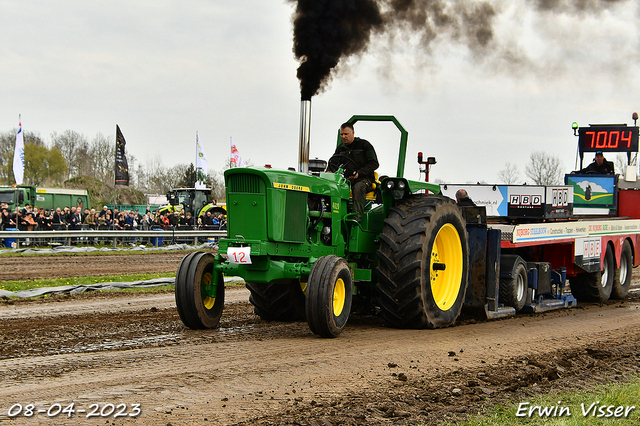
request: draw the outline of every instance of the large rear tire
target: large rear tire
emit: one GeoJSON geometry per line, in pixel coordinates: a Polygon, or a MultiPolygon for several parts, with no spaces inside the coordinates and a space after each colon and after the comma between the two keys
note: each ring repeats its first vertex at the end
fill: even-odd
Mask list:
{"type": "Polygon", "coordinates": [[[250,290],[251,294],[249,300],[254,306],[254,312],[264,320],[269,321],[297,321],[305,319],[305,298],[298,280],[290,280],[289,282],[267,283],[246,283],[246,287],[250,290]]]}
{"type": "Polygon", "coordinates": [[[334,255],[329,255],[320,258],[314,264],[311,270],[307,284],[305,309],[307,321],[312,332],[323,337],[337,337],[342,331],[350,315],[352,300],[352,276],[346,260],[334,255]]]}
{"type": "Polygon", "coordinates": [[[569,279],[570,283],[571,292],[578,301],[602,303],[606,302],[610,297],[613,285],[615,269],[615,260],[611,250],[608,246],[604,259],[603,267],[602,271],[579,274],[575,277],[569,279]]]}
{"type": "Polygon", "coordinates": [[[218,326],[224,306],[224,282],[222,272],[214,271],[214,257],[211,253],[195,252],[184,257],[178,268],[175,286],[175,298],[178,312],[183,324],[192,329],[210,329],[218,326]]]}
{"type": "Polygon", "coordinates": [[[440,328],[453,325],[461,312],[468,282],[468,240],[465,222],[457,206],[451,199],[441,196],[414,196],[391,208],[380,238],[380,247],[378,251],[379,265],[377,269],[379,298],[382,317],[387,325],[398,328],[440,328]]]}
{"type": "Polygon", "coordinates": [[[615,271],[612,290],[610,298],[615,299],[622,300],[627,297],[630,288],[632,275],[633,263],[633,254],[631,246],[629,242],[625,240],[622,251],[619,266],[615,271]]]}

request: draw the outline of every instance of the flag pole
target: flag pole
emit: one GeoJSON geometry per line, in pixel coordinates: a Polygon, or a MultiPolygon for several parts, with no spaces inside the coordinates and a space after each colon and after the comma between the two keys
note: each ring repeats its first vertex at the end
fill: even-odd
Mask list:
{"type": "MultiPolygon", "coordinates": [[[[117,187],[116,183],[117,175],[117,166],[118,168],[117,161],[118,152],[117,141],[118,134],[117,130],[118,126],[116,124],[116,145],[114,161],[114,185],[113,206],[112,215],[111,220],[112,218],[111,224],[113,225],[115,219],[116,197],[116,191],[117,187]]],[[[113,248],[115,249],[117,246],[117,240],[115,237],[113,240],[113,248]]],[[[111,228],[114,229],[116,228],[111,228]]]]}
{"type": "Polygon", "coordinates": [[[194,166],[195,170],[195,175],[194,188],[195,188],[199,178],[198,169],[198,144],[199,140],[198,135],[198,131],[196,131],[196,154],[194,166]]]}

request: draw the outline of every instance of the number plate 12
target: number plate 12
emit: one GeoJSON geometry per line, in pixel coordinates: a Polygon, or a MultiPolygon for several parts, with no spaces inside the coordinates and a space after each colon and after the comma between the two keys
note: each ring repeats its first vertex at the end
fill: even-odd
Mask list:
{"type": "Polygon", "coordinates": [[[228,247],[227,252],[228,259],[230,263],[241,264],[252,264],[250,255],[251,247],[228,247]]]}

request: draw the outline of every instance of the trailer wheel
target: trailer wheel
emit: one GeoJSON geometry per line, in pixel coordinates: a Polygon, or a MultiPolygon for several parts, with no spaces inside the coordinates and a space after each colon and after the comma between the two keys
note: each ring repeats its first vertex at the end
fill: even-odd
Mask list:
{"type": "Polygon", "coordinates": [[[619,268],[616,268],[612,287],[611,298],[621,300],[626,298],[630,289],[633,264],[633,255],[631,246],[629,242],[625,239],[621,255],[619,268]]]}
{"type": "Polygon", "coordinates": [[[246,287],[251,293],[249,300],[254,306],[254,312],[264,320],[269,321],[295,321],[304,320],[305,316],[304,308],[305,304],[304,295],[298,280],[291,280],[287,282],[257,283],[246,283],[246,287]]]}
{"type": "Polygon", "coordinates": [[[211,253],[196,252],[188,255],[181,261],[177,271],[175,287],[175,296],[178,313],[183,323],[191,329],[208,329],[215,328],[219,323],[224,305],[224,282],[222,273],[214,271],[214,257],[211,253]]]}
{"type": "MultiPolygon", "coordinates": [[[[522,310],[526,302],[527,298],[528,285],[527,268],[526,264],[523,259],[517,256],[512,265],[505,265],[507,266],[511,266],[511,270],[509,272],[510,277],[500,278],[499,296],[500,294],[499,302],[507,306],[513,307],[517,311],[522,310]]],[[[501,271],[503,265],[502,258],[501,260],[501,271]]]]}
{"type": "Polygon", "coordinates": [[[468,281],[468,239],[464,220],[457,206],[451,199],[441,196],[415,196],[407,199],[391,209],[380,238],[380,247],[378,251],[379,263],[377,270],[379,299],[382,317],[387,325],[398,328],[440,328],[454,324],[462,309],[468,281]]]}
{"type": "Polygon", "coordinates": [[[613,285],[615,266],[614,258],[613,254],[608,247],[605,255],[603,267],[602,271],[579,274],[576,277],[570,278],[570,284],[571,292],[578,301],[602,303],[608,300],[611,294],[613,285]]]}
{"type": "Polygon", "coordinates": [[[352,300],[352,276],[346,260],[334,255],[329,255],[320,258],[314,264],[311,270],[307,284],[305,310],[308,324],[312,332],[323,337],[337,337],[345,326],[350,315],[352,300]]]}

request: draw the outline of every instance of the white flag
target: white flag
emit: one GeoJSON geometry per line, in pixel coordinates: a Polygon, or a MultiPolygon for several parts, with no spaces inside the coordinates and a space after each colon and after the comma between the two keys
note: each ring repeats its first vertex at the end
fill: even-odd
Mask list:
{"type": "Polygon", "coordinates": [[[208,163],[206,155],[200,143],[199,138],[198,132],[196,132],[196,176],[195,189],[202,189],[206,188],[206,179],[208,163]]]}
{"type": "Polygon", "coordinates": [[[240,156],[236,147],[231,138],[230,137],[231,145],[231,146],[230,167],[245,167],[245,165],[243,161],[241,156],[240,156]]]}
{"type": "Polygon", "coordinates": [[[25,161],[24,154],[24,141],[21,123],[21,115],[19,115],[19,128],[16,137],[16,142],[14,154],[13,165],[13,171],[17,186],[23,183],[25,161]]]}

